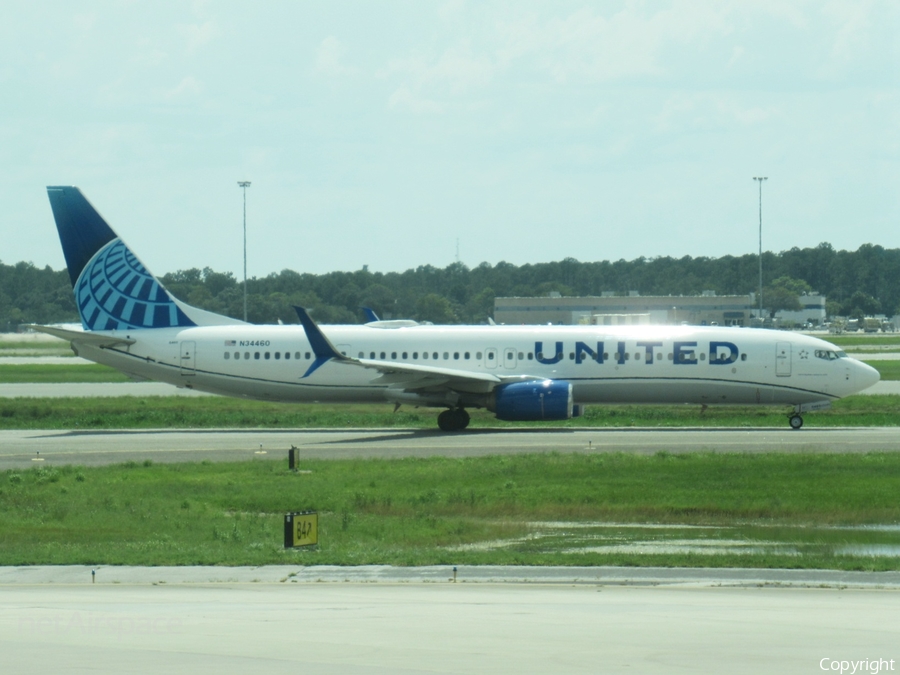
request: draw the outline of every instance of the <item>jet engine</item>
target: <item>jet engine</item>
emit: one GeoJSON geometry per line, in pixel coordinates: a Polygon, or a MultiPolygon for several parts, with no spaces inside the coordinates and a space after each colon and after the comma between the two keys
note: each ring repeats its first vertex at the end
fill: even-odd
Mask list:
{"type": "Polygon", "coordinates": [[[488,409],[496,414],[497,419],[508,421],[564,420],[573,417],[573,392],[571,383],[564,381],[540,380],[507,384],[496,388],[489,397],[488,409]]]}

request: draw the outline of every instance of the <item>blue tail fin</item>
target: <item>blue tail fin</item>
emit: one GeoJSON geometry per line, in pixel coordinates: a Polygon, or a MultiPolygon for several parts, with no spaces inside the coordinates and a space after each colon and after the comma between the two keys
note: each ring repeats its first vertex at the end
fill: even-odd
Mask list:
{"type": "Polygon", "coordinates": [[[104,330],[175,327],[241,322],[190,307],[174,299],[121,240],[77,188],[52,186],[47,190],[75,294],[77,307],[85,330],[104,330]]]}

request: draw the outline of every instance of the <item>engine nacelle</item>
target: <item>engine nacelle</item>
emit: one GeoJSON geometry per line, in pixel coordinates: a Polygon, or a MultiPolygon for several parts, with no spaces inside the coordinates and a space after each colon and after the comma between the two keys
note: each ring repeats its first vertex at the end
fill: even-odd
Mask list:
{"type": "Polygon", "coordinates": [[[544,380],[512,383],[498,387],[491,395],[489,409],[496,414],[497,419],[508,421],[564,420],[573,417],[573,391],[571,383],[564,381],[544,380]]]}

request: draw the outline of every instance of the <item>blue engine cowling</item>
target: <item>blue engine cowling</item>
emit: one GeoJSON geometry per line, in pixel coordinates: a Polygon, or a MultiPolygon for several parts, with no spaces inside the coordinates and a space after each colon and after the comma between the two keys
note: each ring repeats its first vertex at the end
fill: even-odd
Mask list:
{"type": "Polygon", "coordinates": [[[493,391],[491,409],[498,419],[509,421],[565,420],[573,417],[573,396],[571,383],[563,381],[545,380],[513,383],[499,387],[493,391]]]}

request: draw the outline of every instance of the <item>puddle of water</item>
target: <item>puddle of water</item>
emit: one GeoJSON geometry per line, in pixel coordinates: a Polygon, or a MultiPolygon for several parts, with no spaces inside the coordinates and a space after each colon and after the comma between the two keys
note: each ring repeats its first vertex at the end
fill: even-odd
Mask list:
{"type": "Polygon", "coordinates": [[[793,547],[779,544],[774,544],[770,546],[760,546],[758,542],[727,541],[716,544],[698,541],[682,541],[678,542],[664,541],[650,541],[625,544],[567,549],[559,552],[572,554],[583,553],[618,554],[689,554],[712,555],[746,555],[759,554],[800,555],[800,551],[793,547]]]}
{"type": "Polygon", "coordinates": [[[900,557],[900,545],[894,544],[884,544],[864,545],[849,545],[840,547],[835,549],[835,555],[865,556],[874,557],[900,557]]]}
{"type": "Polygon", "coordinates": [[[894,533],[900,532],[900,524],[846,526],[787,526],[769,523],[728,526],[640,523],[583,522],[548,521],[527,523],[534,530],[525,536],[467,544],[449,549],[463,551],[485,551],[501,549],[513,549],[535,553],[583,554],[588,553],[613,554],[670,554],[735,555],[771,554],[797,556],[807,552],[818,552],[849,556],[900,557],[900,543],[894,533]]]}

